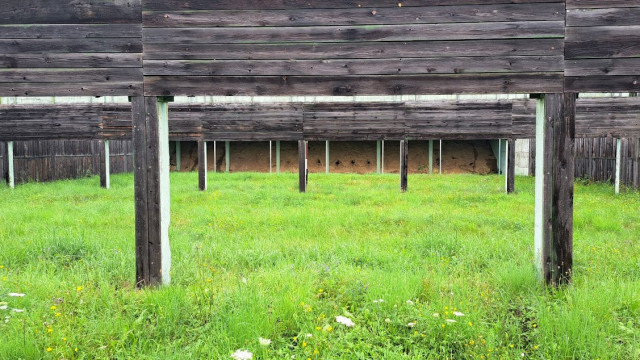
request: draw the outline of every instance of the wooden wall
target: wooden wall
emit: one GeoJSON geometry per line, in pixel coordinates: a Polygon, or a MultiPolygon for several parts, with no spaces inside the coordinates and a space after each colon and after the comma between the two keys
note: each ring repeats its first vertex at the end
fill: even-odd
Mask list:
{"type": "MultiPolygon", "coordinates": [[[[78,178],[88,176],[98,175],[100,171],[99,140],[34,140],[30,141],[14,141],[14,163],[16,182],[45,181],[78,178]]],[[[131,140],[111,140],[110,145],[110,168],[112,174],[133,171],[133,148],[131,140]]]]}
{"type": "Polygon", "coordinates": [[[409,1],[373,0],[364,2],[348,0],[309,1],[305,0],[248,1],[196,0],[143,0],[144,71],[146,95],[317,95],[511,93],[562,92],[564,19],[565,15],[564,1],[544,0],[495,1],[459,0],[417,0],[409,1]]]}
{"type": "MultiPolygon", "coordinates": [[[[615,178],[616,162],[616,139],[612,138],[582,138],[576,140],[575,176],[593,181],[613,181],[615,178]]],[[[639,152],[640,148],[638,138],[622,139],[621,176],[621,184],[638,188],[640,188],[640,166],[639,152]]]]}
{"type": "Polygon", "coordinates": [[[0,96],[73,95],[133,95],[142,93],[142,58],[141,5],[139,0],[3,0],[0,9],[0,96]]]}
{"type": "Polygon", "coordinates": [[[566,0],[567,15],[566,19],[565,68],[565,87],[567,91],[577,92],[622,91],[640,91],[640,18],[640,0],[566,0]]]}

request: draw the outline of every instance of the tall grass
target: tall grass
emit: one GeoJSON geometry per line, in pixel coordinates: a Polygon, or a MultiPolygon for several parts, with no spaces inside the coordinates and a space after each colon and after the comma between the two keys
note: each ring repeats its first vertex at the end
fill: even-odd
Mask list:
{"type": "Polygon", "coordinates": [[[236,349],[248,349],[257,358],[272,359],[498,359],[640,359],[640,194],[629,192],[616,197],[610,185],[577,183],[575,199],[574,285],[555,290],[540,286],[533,264],[534,187],[532,178],[516,178],[517,193],[504,195],[502,176],[409,176],[409,193],[400,193],[397,175],[311,175],[308,193],[298,194],[296,174],[209,174],[209,192],[198,192],[196,173],[171,173],[171,209],[172,285],[157,289],[135,290],[133,177],[129,175],[112,176],[112,190],[99,189],[97,178],[20,186],[13,190],[0,187],[0,306],[8,307],[0,312],[0,359],[66,358],[140,359],[229,358],[236,349]],[[351,318],[356,324],[350,328],[334,321],[339,314],[351,318]],[[272,339],[270,346],[260,346],[258,337],[272,339]],[[25,297],[8,297],[9,292],[25,293],[25,297]]]}

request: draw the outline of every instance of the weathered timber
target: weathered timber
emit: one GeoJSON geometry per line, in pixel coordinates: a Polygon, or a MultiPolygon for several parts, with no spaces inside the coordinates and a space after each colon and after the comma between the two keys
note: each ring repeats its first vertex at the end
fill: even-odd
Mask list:
{"type": "Polygon", "coordinates": [[[539,144],[543,144],[538,154],[543,161],[536,166],[540,168],[537,175],[543,178],[537,180],[543,184],[536,187],[536,191],[543,191],[536,196],[537,214],[536,226],[538,230],[536,242],[539,247],[537,253],[542,278],[546,284],[557,286],[571,282],[573,259],[573,213],[575,114],[575,94],[545,94],[544,99],[544,119],[538,127],[544,139],[539,144]]]}
{"type": "Polygon", "coordinates": [[[207,145],[206,141],[200,140],[198,143],[198,170],[199,186],[199,190],[203,191],[207,190],[207,149],[207,145]]]}
{"type": "Polygon", "coordinates": [[[100,186],[109,190],[110,186],[110,155],[109,140],[99,140],[100,148],[100,186]]]}
{"type": "Polygon", "coordinates": [[[401,140],[400,143],[400,186],[402,192],[406,192],[408,184],[408,140],[401,140]]]}
{"type": "Polygon", "coordinates": [[[513,193],[515,190],[515,155],[516,151],[515,144],[515,139],[512,138],[508,139],[507,152],[507,158],[506,181],[506,193],[513,193]]]}
{"type": "Polygon", "coordinates": [[[306,192],[307,184],[307,142],[304,140],[298,140],[298,159],[299,181],[299,192],[303,193],[306,192]]]}
{"type": "Polygon", "coordinates": [[[7,146],[6,158],[7,158],[6,164],[7,168],[7,183],[11,189],[15,187],[15,178],[14,155],[14,141],[8,141],[6,146],[7,146]]]}
{"type": "Polygon", "coordinates": [[[160,99],[153,97],[132,97],[133,136],[135,151],[135,173],[136,225],[136,285],[141,286],[150,286],[162,284],[167,284],[170,280],[170,252],[168,235],[169,217],[169,185],[168,168],[169,164],[168,151],[168,104],[160,99]]]}

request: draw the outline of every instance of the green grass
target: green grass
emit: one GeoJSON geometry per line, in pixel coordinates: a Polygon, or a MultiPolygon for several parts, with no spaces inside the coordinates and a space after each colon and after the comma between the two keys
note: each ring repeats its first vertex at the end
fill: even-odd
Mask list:
{"type": "Polygon", "coordinates": [[[209,174],[209,192],[198,192],[196,173],[173,173],[171,213],[172,285],[157,289],[135,290],[133,176],[112,176],[112,190],[99,189],[97,178],[18,186],[14,191],[0,186],[0,304],[8,307],[0,312],[0,359],[37,358],[183,359],[188,358],[228,359],[236,349],[248,349],[259,359],[394,359],[483,359],[583,359],[640,359],[640,193],[628,192],[616,197],[610,185],[577,183],[575,201],[574,284],[556,291],[539,285],[533,263],[534,179],[517,178],[515,195],[503,194],[503,176],[409,176],[409,193],[401,194],[397,175],[311,175],[308,194],[297,193],[297,174],[209,174]],[[339,314],[352,318],[356,325],[349,328],[334,321],[339,314]],[[269,347],[259,346],[258,337],[272,339],[269,347]],[[8,297],[9,292],[26,293],[25,297],[8,297]]]}

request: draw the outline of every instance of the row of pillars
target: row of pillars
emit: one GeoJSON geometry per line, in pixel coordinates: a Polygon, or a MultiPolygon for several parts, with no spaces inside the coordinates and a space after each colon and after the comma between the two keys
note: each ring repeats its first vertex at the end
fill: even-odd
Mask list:
{"type": "MultiPolygon", "coordinates": [[[[537,104],[536,129],[536,180],[535,221],[535,263],[541,278],[545,283],[555,286],[570,282],[572,274],[573,252],[573,213],[575,130],[575,108],[576,94],[547,94],[539,97],[537,104]]],[[[168,234],[170,216],[169,171],[168,104],[173,98],[163,97],[132,97],[133,140],[134,145],[136,268],[137,286],[149,286],[169,283],[171,259],[168,234]]],[[[307,160],[308,147],[306,141],[302,140],[298,142],[299,150],[299,190],[305,192],[308,183],[307,160]]],[[[403,191],[407,190],[407,165],[408,141],[403,140],[400,147],[401,167],[400,183],[403,191]]],[[[199,154],[206,156],[206,142],[199,143],[199,154]]],[[[13,144],[9,143],[9,164],[12,160],[13,144]]],[[[199,174],[206,184],[206,168],[199,174]]],[[[105,140],[105,158],[108,158],[108,142],[105,140]]],[[[509,151],[509,162],[513,162],[513,151],[509,151]]],[[[514,141],[510,140],[507,145],[513,150],[514,141]]],[[[381,145],[379,151],[381,158],[383,150],[381,145]]],[[[13,172],[11,165],[8,173],[13,172]]]]}
{"type": "MultiPolygon", "coordinates": [[[[574,182],[575,94],[547,94],[538,98],[536,126],[536,163],[535,244],[535,262],[541,278],[545,283],[556,286],[571,281],[573,257],[573,190],[574,182]]],[[[169,221],[169,166],[168,109],[167,98],[157,97],[133,97],[132,101],[133,133],[135,151],[136,247],[136,269],[138,286],[165,284],[170,281],[170,252],[168,235],[169,221]]],[[[307,162],[307,143],[302,140],[298,142],[299,150],[299,191],[306,191],[308,181],[307,162]]],[[[406,191],[408,141],[401,141],[401,188],[406,191]]],[[[199,147],[200,154],[206,153],[204,141],[199,147]]]]}

